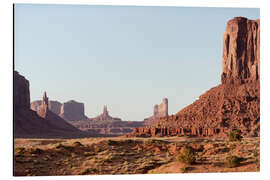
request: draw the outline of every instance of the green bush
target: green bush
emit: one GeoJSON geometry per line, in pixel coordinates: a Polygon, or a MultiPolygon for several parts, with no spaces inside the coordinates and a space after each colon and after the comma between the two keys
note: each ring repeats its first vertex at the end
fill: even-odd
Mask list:
{"type": "Polygon", "coordinates": [[[241,135],[241,131],[236,129],[232,130],[232,131],[229,135],[229,141],[241,141],[242,137],[241,135]]]}
{"type": "Polygon", "coordinates": [[[226,164],[225,162],[226,166],[226,167],[231,168],[233,168],[239,166],[241,161],[244,159],[236,156],[233,156],[231,155],[227,157],[226,160],[226,164]]]}
{"type": "Polygon", "coordinates": [[[72,144],[72,145],[76,147],[84,146],[78,141],[77,141],[72,144]]]}
{"type": "Polygon", "coordinates": [[[187,146],[188,147],[184,147],[183,152],[180,152],[178,156],[178,160],[181,162],[185,163],[186,164],[194,164],[196,159],[194,150],[191,147],[187,146]]]}
{"type": "Polygon", "coordinates": [[[38,148],[31,148],[30,151],[31,154],[40,154],[44,151],[38,148]]]}

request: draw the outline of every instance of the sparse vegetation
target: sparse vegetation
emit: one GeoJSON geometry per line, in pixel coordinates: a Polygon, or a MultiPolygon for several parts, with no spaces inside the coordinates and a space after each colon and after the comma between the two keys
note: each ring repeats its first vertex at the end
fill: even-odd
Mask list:
{"type": "MultiPolygon", "coordinates": [[[[220,172],[245,171],[259,171],[260,166],[259,161],[260,153],[259,148],[259,139],[255,138],[241,139],[243,143],[233,142],[229,142],[226,140],[212,140],[206,143],[203,139],[200,140],[191,138],[182,142],[182,138],[179,138],[180,142],[177,142],[177,136],[160,140],[160,138],[142,139],[107,138],[68,140],[45,140],[55,143],[40,144],[37,140],[31,145],[27,144],[30,140],[24,140],[26,146],[23,147],[21,142],[17,145],[15,140],[14,158],[15,168],[15,175],[60,175],[93,174],[120,174],[163,173],[174,173],[181,172],[185,173],[200,172],[220,172]],[[225,158],[233,154],[243,158],[237,158],[236,164],[237,168],[233,168],[234,165],[230,165],[231,168],[227,168],[226,161],[230,161],[225,158]],[[230,148],[230,151],[224,150],[229,148],[232,144],[236,144],[236,148],[230,148]],[[243,160],[246,163],[239,163],[243,160]],[[118,145],[108,145],[112,143],[118,145]]],[[[232,164],[236,162],[232,157],[230,160],[232,164]]]]}
{"type": "Polygon", "coordinates": [[[241,130],[235,129],[234,130],[233,129],[231,133],[230,131],[229,137],[229,141],[233,141],[231,142],[236,141],[241,141],[242,137],[241,134],[241,130]]]}
{"type": "Polygon", "coordinates": [[[31,154],[40,154],[44,151],[38,148],[31,148],[30,151],[31,154]]]}
{"type": "Polygon", "coordinates": [[[188,147],[190,146],[185,146],[183,149],[183,151],[179,153],[178,158],[179,161],[184,163],[187,164],[194,164],[196,159],[195,157],[195,153],[193,149],[194,148],[188,147]]]}
{"type": "Polygon", "coordinates": [[[226,164],[225,162],[226,167],[231,168],[233,168],[239,166],[241,161],[244,159],[236,156],[231,155],[227,157],[226,160],[226,164]]]}
{"type": "Polygon", "coordinates": [[[183,166],[185,167],[180,168],[180,172],[185,173],[188,171],[188,167],[187,166],[183,166]]]}
{"type": "Polygon", "coordinates": [[[78,141],[77,141],[72,144],[72,145],[76,147],[77,146],[84,146],[78,141]]]}

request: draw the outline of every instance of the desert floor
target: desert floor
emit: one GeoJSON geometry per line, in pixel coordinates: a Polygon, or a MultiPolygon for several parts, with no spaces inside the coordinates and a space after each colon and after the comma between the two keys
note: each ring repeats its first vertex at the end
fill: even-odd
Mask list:
{"type": "Polygon", "coordinates": [[[62,175],[76,175],[99,174],[148,174],[171,173],[186,173],[219,172],[255,172],[260,170],[260,142],[259,138],[245,138],[238,142],[230,142],[226,139],[180,137],[158,138],[116,138],[93,138],[71,139],[14,139],[14,176],[39,176],[62,175]],[[179,153],[183,152],[183,147],[188,147],[193,148],[195,159],[195,163],[189,164],[184,163],[179,160],[179,153]],[[232,168],[228,167],[226,158],[230,156],[237,156],[242,160],[237,166],[232,168]]]}

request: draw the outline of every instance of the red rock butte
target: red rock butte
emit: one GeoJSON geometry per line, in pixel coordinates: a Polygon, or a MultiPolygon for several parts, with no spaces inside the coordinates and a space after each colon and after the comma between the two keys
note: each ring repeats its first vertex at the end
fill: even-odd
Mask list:
{"type": "Polygon", "coordinates": [[[128,136],[132,137],[135,136],[139,137],[164,136],[186,135],[191,136],[213,136],[226,137],[232,129],[238,129],[242,131],[243,136],[249,137],[254,136],[260,136],[260,53],[260,20],[249,20],[243,17],[236,17],[228,21],[223,39],[223,52],[222,65],[221,84],[212,88],[200,96],[196,101],[184,108],[174,115],[166,117],[159,118],[154,122],[145,127],[135,128],[128,136]]]}

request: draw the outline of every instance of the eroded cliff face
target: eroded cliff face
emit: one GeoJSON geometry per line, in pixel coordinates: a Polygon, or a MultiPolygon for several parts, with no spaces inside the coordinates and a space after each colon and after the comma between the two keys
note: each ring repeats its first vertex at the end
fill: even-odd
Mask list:
{"type": "Polygon", "coordinates": [[[225,137],[233,129],[240,129],[244,136],[260,136],[260,130],[260,64],[259,60],[260,56],[260,24],[259,20],[250,20],[240,17],[235,17],[227,23],[226,30],[224,34],[222,67],[221,84],[209,90],[201,96],[197,100],[174,115],[163,118],[159,118],[156,122],[146,127],[135,128],[133,132],[128,136],[140,136],[144,137],[159,136],[173,136],[177,135],[202,136],[218,136],[225,137]]]}
{"type": "Polygon", "coordinates": [[[227,23],[226,30],[223,37],[223,48],[222,71],[222,83],[244,83],[253,81],[259,79],[260,73],[260,61],[259,63],[260,55],[260,20],[249,20],[245,18],[241,17],[236,17],[231,20],[227,23]]]}

